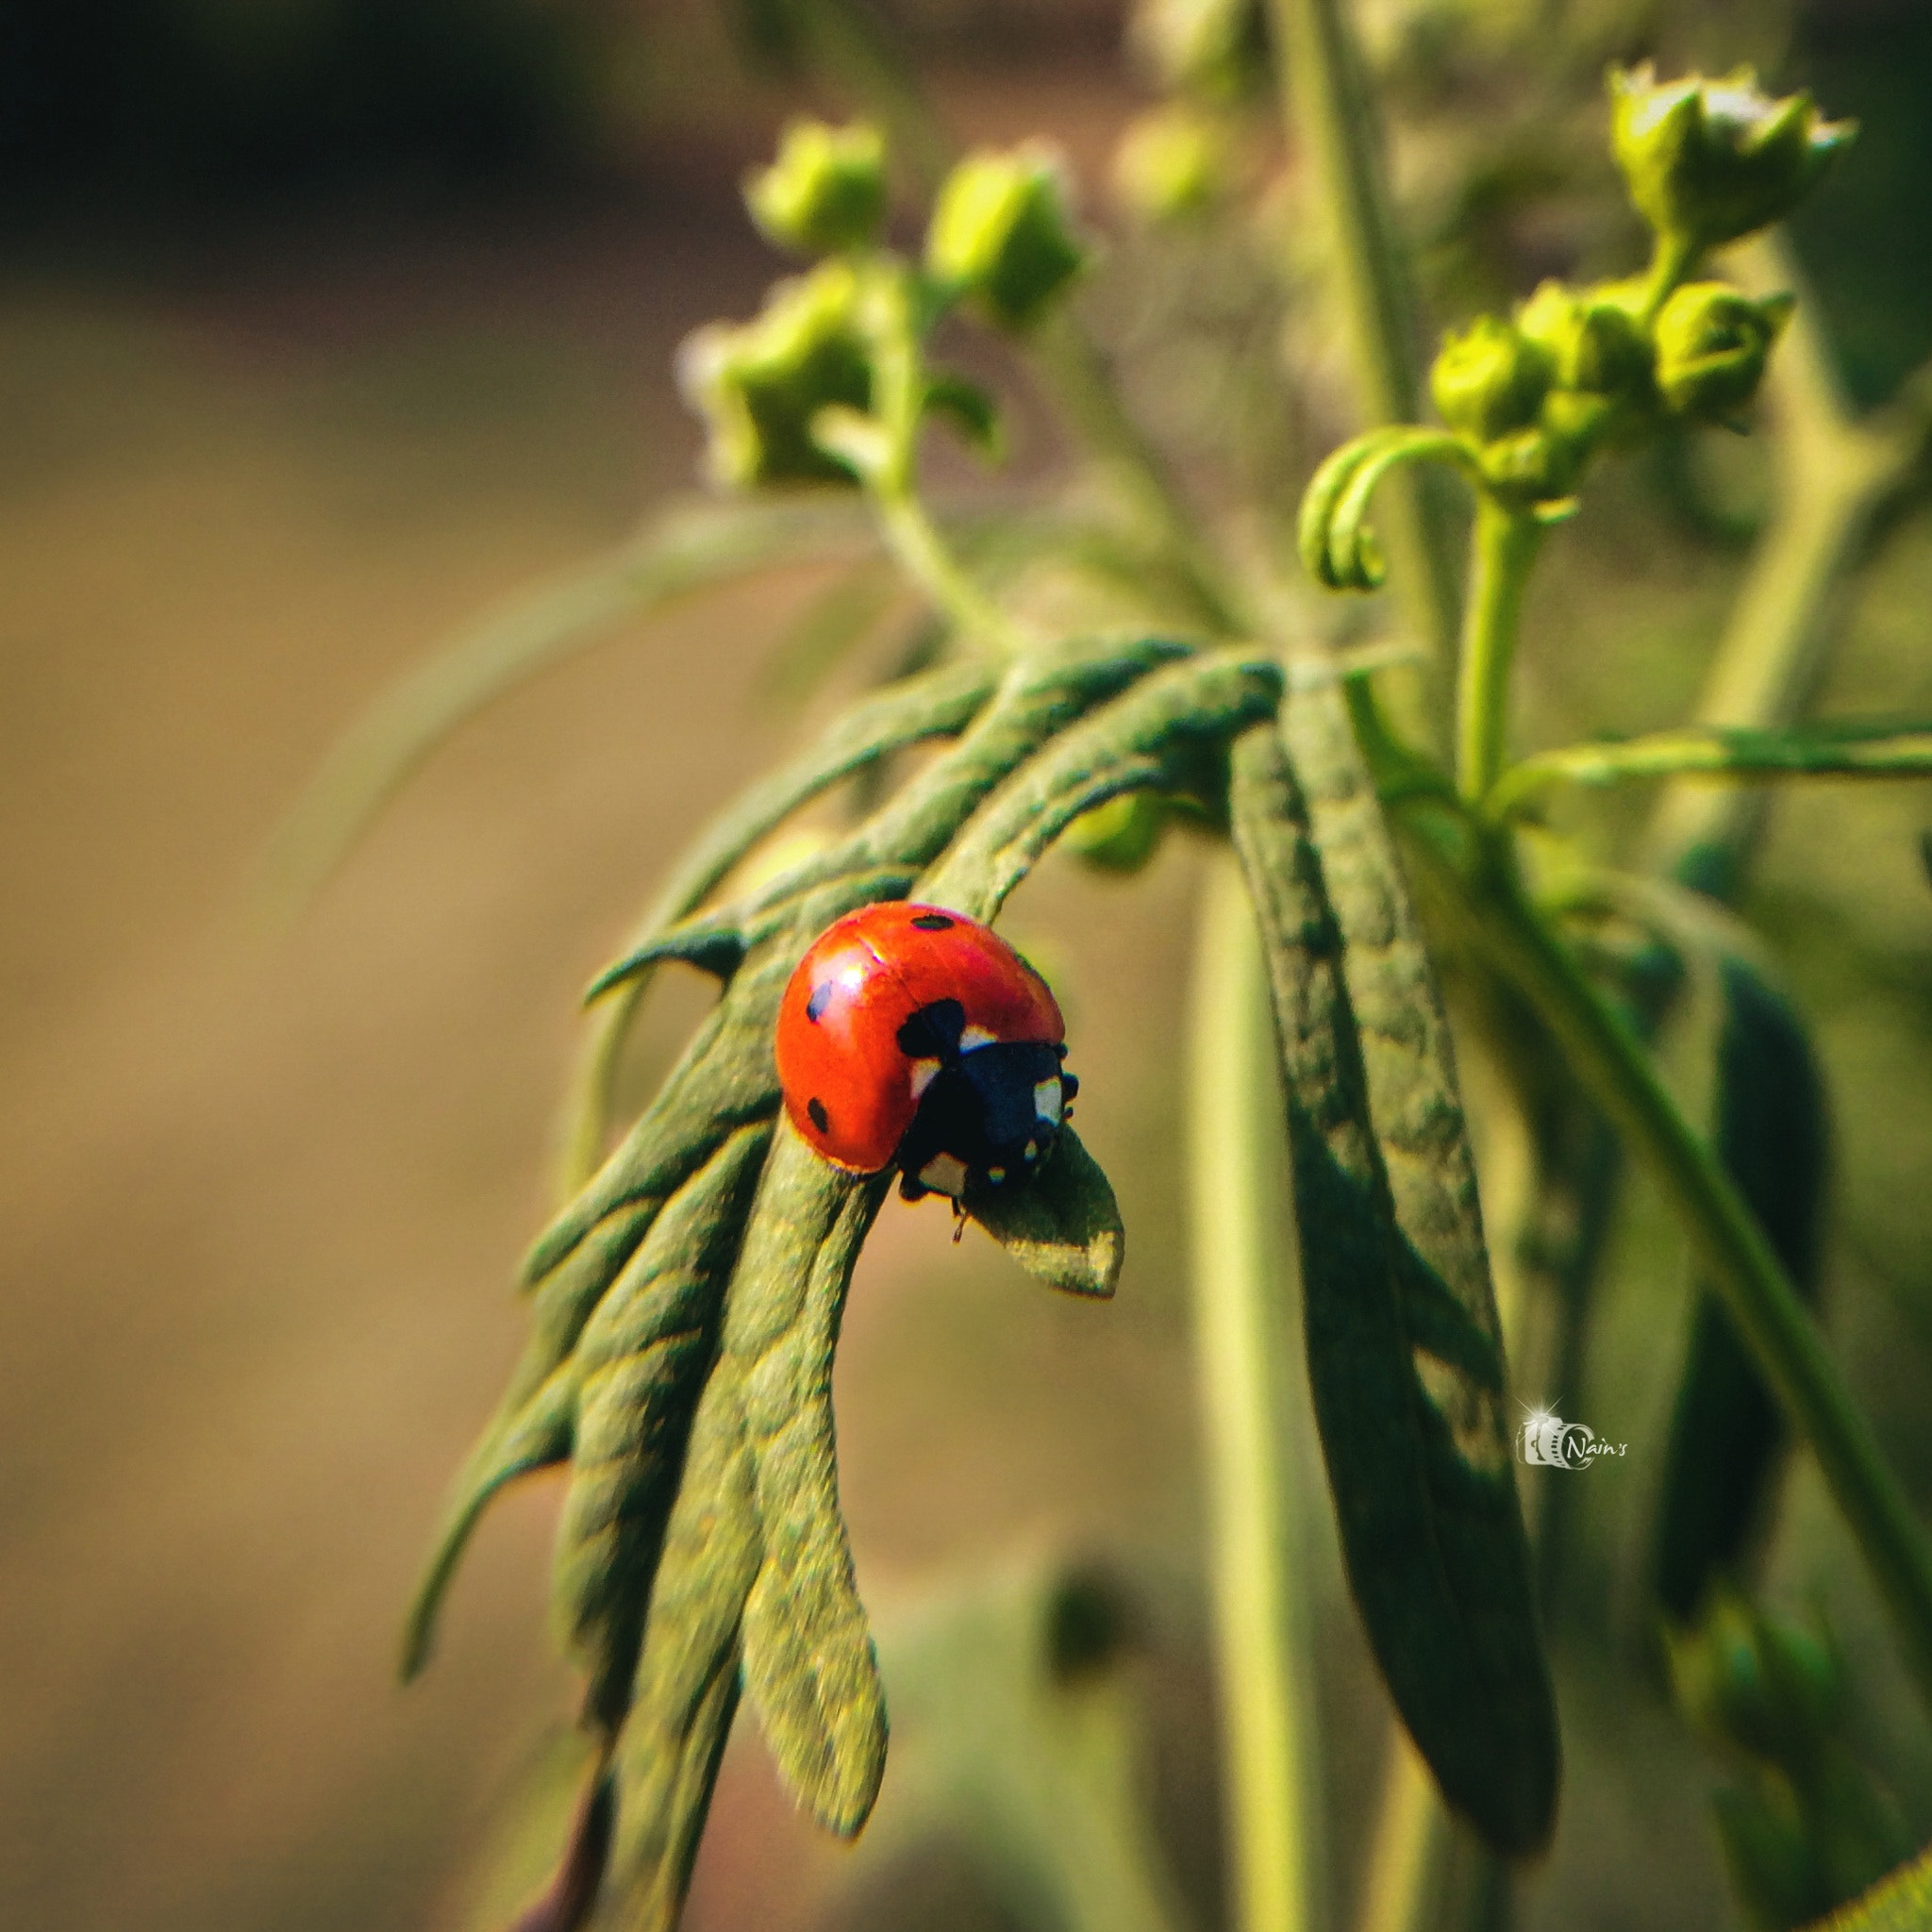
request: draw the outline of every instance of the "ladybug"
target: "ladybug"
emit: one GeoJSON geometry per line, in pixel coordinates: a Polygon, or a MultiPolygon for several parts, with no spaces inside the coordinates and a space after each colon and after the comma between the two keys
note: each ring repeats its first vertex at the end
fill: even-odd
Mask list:
{"type": "Polygon", "coordinates": [[[906,1200],[937,1191],[960,1201],[969,1191],[1022,1183],[1049,1155],[1078,1084],[1064,1071],[1064,1022],[1052,993],[1039,974],[989,927],[954,911],[913,902],[868,906],[835,922],[808,949],[787,986],[778,1009],[775,1052],[783,1100],[795,1129],[820,1155],[842,1168],[869,1174],[897,1165],[906,1200]]]}

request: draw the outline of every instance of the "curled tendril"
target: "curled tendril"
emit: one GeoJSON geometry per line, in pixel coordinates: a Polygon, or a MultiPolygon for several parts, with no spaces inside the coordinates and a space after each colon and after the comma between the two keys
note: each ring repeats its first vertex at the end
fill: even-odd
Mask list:
{"type": "Polygon", "coordinates": [[[1397,425],[1369,432],[1336,450],[1319,469],[1305,496],[1298,526],[1298,548],[1307,570],[1324,586],[1337,590],[1374,591],[1383,583],[1387,569],[1380,546],[1366,519],[1370,499],[1387,474],[1406,462],[1446,461],[1479,478],[1475,457],[1461,439],[1444,431],[1397,425]]]}

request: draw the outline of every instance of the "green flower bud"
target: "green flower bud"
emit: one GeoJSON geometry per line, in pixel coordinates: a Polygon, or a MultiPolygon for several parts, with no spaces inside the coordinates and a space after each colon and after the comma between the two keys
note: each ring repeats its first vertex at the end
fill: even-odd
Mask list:
{"type": "Polygon", "coordinates": [[[758,228],[777,245],[814,255],[832,254],[864,246],[874,239],[883,221],[886,200],[884,141],[878,129],[861,123],[841,128],[802,120],[788,126],[774,163],[748,178],[744,191],[747,206],[758,228]]]}
{"type": "Polygon", "coordinates": [[[1560,501],[1573,494],[1589,453],[1589,441],[1539,425],[1498,439],[1485,446],[1479,457],[1483,476],[1496,493],[1521,508],[1560,501]]]}
{"type": "Polygon", "coordinates": [[[1258,0],[1138,0],[1129,21],[1129,45],[1164,92],[1186,91],[1224,99],[1251,93],[1269,79],[1263,8],[1258,0]]]}
{"type": "Polygon", "coordinates": [[[677,373],[686,396],[710,425],[708,463],[718,481],[738,488],[806,482],[849,484],[856,480],[851,465],[822,449],[811,437],[812,418],[830,405],[864,411],[872,400],[872,374],[867,339],[858,325],[858,280],[844,263],[826,263],[808,275],[776,284],[758,317],[741,325],[712,324],[688,338],[679,354],[677,373]]]}
{"type": "Polygon", "coordinates": [[[1232,169],[1226,132],[1219,122],[1180,102],[1139,116],[1128,127],[1114,156],[1113,181],[1120,202],[1136,219],[1150,224],[1176,221],[1211,206],[1226,192],[1232,169]]]}
{"type": "Polygon", "coordinates": [[[1481,316],[1465,331],[1448,336],[1431,369],[1430,392],[1446,425],[1485,444],[1534,425],[1552,377],[1549,352],[1507,323],[1491,316],[1481,316]]]}
{"type": "Polygon", "coordinates": [[[1654,351],[1624,289],[1611,285],[1578,291],[1554,281],[1545,281],[1516,314],[1517,329],[1548,352],[1554,387],[1627,402],[1649,398],[1654,351]]]}
{"type": "Polygon", "coordinates": [[[952,292],[975,295],[996,324],[1021,329],[1038,319],[1084,263],[1085,254],[1073,234],[1061,168],[1055,151],[1041,143],[1028,143],[1007,154],[974,154],[957,165],[941,188],[927,238],[926,265],[936,279],[952,292]]]}
{"type": "Polygon", "coordinates": [[[1665,304],[1656,322],[1657,383],[1666,404],[1676,412],[1713,420],[1734,415],[1755,396],[1772,348],[1792,311],[1792,298],[1785,293],[1755,300],[1722,283],[1700,282],[1680,286],[1665,304]]]}
{"type": "Polygon", "coordinates": [[[1766,226],[1787,213],[1819,179],[1833,157],[1856,133],[1855,124],[1824,122],[1807,93],[1774,100],[1758,91],[1754,72],[1746,67],[1719,82],[1696,76],[1659,85],[1649,63],[1633,70],[1613,69],[1609,76],[1615,153],[1634,203],[1658,235],[1679,242],[1692,256],[1766,226]]]}
{"type": "Polygon", "coordinates": [[[1120,873],[1137,872],[1148,862],[1160,841],[1168,822],[1168,810],[1158,798],[1142,791],[1119,795],[1075,818],[1062,836],[1062,843],[1078,858],[1099,870],[1120,873]]]}
{"type": "Polygon", "coordinates": [[[1814,1638],[1772,1621],[1741,1597],[1724,1590],[1714,1591],[1696,1628],[1669,1638],[1672,1679],[1681,1709],[1707,1738],[1764,1761],[1796,1769],[1818,1757],[1833,1728],[1840,1697],[1840,1674],[1830,1649],[1814,1638]]]}

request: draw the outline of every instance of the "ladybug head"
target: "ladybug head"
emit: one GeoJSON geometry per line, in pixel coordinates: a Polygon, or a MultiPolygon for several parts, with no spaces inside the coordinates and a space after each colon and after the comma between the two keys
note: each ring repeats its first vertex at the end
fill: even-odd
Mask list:
{"type": "Polygon", "coordinates": [[[900,1027],[899,1045],[924,1075],[915,1120],[898,1147],[902,1195],[914,1201],[931,1191],[960,1199],[969,1190],[1022,1183],[1047,1158],[1079,1083],[1061,1068],[1066,1047],[1051,1042],[998,1041],[966,1025],[961,1003],[948,998],[924,1008],[900,1027]]]}

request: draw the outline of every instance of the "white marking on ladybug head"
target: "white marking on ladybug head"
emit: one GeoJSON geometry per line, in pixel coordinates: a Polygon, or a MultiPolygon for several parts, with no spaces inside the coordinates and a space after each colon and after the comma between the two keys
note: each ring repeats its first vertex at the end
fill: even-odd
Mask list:
{"type": "Polygon", "coordinates": [[[964,1053],[995,1043],[996,1037],[987,1029],[974,1025],[968,1025],[962,1029],[959,1039],[959,1052],[964,1053]]]}
{"type": "Polygon", "coordinates": [[[989,1168],[987,1172],[989,1181],[995,1186],[1002,1184],[1007,1177],[1007,1170],[1003,1167],[994,1166],[989,1168]]]}
{"type": "Polygon", "coordinates": [[[922,1098],[928,1086],[941,1071],[941,1061],[933,1058],[919,1058],[910,1062],[909,1080],[910,1090],[915,1101],[922,1098]]]}
{"type": "Polygon", "coordinates": [[[1039,1083],[1034,1090],[1036,1114],[1039,1119],[1057,1126],[1062,1118],[1063,1090],[1060,1076],[1057,1074],[1039,1083]]]}
{"type": "Polygon", "coordinates": [[[940,1153],[919,1173],[918,1179],[932,1191],[946,1194],[958,1200],[963,1192],[968,1173],[965,1165],[953,1155],[940,1153]]]}

